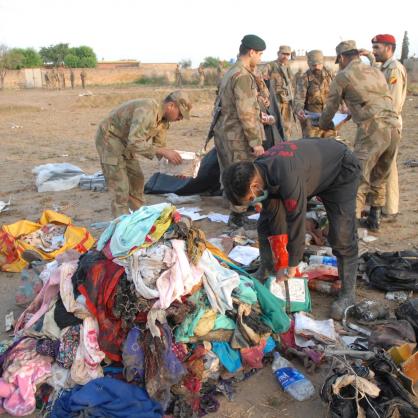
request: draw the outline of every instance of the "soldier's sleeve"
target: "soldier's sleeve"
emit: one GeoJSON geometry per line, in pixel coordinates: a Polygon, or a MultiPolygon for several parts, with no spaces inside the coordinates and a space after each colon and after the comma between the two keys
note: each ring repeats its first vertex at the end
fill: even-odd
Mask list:
{"type": "Polygon", "coordinates": [[[298,77],[296,81],[295,103],[295,111],[298,112],[304,109],[305,105],[306,98],[307,92],[307,78],[304,76],[300,77],[298,77]]]}
{"type": "Polygon", "coordinates": [[[149,158],[153,158],[154,152],[152,141],[149,141],[149,133],[152,127],[154,127],[156,118],[155,112],[151,108],[143,107],[138,107],[134,112],[132,118],[130,130],[128,137],[128,145],[135,145],[135,150],[141,154],[145,155],[149,158]]]}
{"type": "Polygon", "coordinates": [[[297,266],[301,260],[303,255],[305,239],[305,223],[307,199],[304,180],[298,176],[298,173],[292,173],[282,183],[282,189],[280,193],[286,211],[286,215],[288,238],[288,242],[287,247],[289,255],[289,266],[292,267],[297,266]]]}
{"type": "Polygon", "coordinates": [[[393,106],[396,113],[400,114],[404,103],[405,98],[406,78],[406,71],[405,73],[397,66],[393,66],[390,70],[389,77],[387,81],[393,103],[393,106]]]}
{"type": "Polygon", "coordinates": [[[237,113],[243,128],[245,138],[251,148],[262,144],[263,138],[260,132],[260,125],[262,131],[259,106],[257,100],[257,92],[254,79],[248,75],[241,75],[243,76],[238,76],[234,82],[233,89],[236,105],[237,113]]]}
{"type": "Polygon", "coordinates": [[[342,78],[343,76],[340,72],[334,79],[331,83],[329,92],[324,109],[319,120],[319,127],[324,130],[333,128],[332,121],[335,114],[338,110],[342,102],[343,96],[343,83],[342,78]]]}
{"type": "Polygon", "coordinates": [[[154,135],[153,142],[154,147],[158,148],[162,148],[166,147],[167,143],[167,130],[169,126],[168,124],[166,128],[161,128],[155,137],[154,135]]]}

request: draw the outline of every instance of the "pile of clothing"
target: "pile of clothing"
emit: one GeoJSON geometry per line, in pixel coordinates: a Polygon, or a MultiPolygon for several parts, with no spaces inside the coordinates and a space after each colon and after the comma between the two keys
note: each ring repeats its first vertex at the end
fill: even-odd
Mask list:
{"type": "Polygon", "coordinates": [[[214,394],[222,393],[230,399],[232,395],[232,384],[249,376],[263,366],[263,362],[274,349],[277,334],[287,332],[291,322],[286,310],[286,302],[273,295],[268,288],[233,265],[221,251],[207,241],[203,232],[194,226],[188,218],[180,216],[172,204],[163,203],[151,206],[145,206],[133,213],[114,219],[103,232],[95,248],[83,254],[71,249],[57,256],[55,260],[35,268],[41,283],[33,293],[33,298],[15,324],[15,336],[1,355],[0,406],[13,416],[30,415],[38,405],[51,417],[76,416],[87,410],[96,416],[122,417],[201,416],[217,410],[219,403],[214,394]]]}

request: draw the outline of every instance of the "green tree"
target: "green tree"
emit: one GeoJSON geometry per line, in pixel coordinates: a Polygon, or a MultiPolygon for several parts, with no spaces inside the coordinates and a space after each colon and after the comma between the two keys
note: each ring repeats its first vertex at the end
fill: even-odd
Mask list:
{"type": "Polygon", "coordinates": [[[211,56],[207,57],[206,57],[203,62],[203,67],[208,68],[217,68],[219,64],[221,61],[218,57],[214,57],[211,56]]]}
{"type": "Polygon", "coordinates": [[[179,63],[181,68],[184,69],[190,68],[192,64],[192,61],[189,59],[182,59],[179,63]]]}
{"type": "Polygon", "coordinates": [[[401,56],[400,60],[402,64],[407,58],[408,60],[409,54],[409,43],[408,32],[406,31],[405,30],[402,45],[401,56]]]}
{"type": "Polygon", "coordinates": [[[40,55],[37,51],[32,48],[25,48],[27,49],[19,48],[15,48],[11,50],[11,51],[16,54],[16,56],[20,55],[21,59],[19,63],[20,67],[18,68],[30,68],[39,67],[43,65],[42,59],[40,55]]]}
{"type": "Polygon", "coordinates": [[[23,67],[23,62],[24,56],[17,50],[13,50],[9,49],[6,45],[0,45],[0,89],[4,89],[4,81],[8,70],[18,69],[23,67]]]}
{"type": "Polygon", "coordinates": [[[95,57],[89,56],[91,57],[84,57],[80,59],[80,68],[95,68],[97,63],[97,59],[95,57]]]}
{"type": "Polygon", "coordinates": [[[79,68],[80,66],[80,61],[79,57],[72,53],[68,54],[67,54],[64,59],[65,66],[72,68],[79,68]]]}
{"type": "Polygon", "coordinates": [[[69,43],[62,43],[60,44],[52,45],[48,47],[42,47],[39,52],[45,64],[51,64],[55,66],[62,65],[64,62],[64,57],[70,53],[69,48],[69,43]]]}

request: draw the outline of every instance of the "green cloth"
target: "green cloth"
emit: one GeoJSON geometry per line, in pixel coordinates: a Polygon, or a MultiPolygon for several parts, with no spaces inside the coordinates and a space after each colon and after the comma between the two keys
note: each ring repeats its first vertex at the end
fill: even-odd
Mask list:
{"type": "Polygon", "coordinates": [[[206,296],[203,295],[202,290],[199,290],[187,299],[194,304],[195,304],[196,308],[194,312],[187,315],[183,322],[175,329],[175,341],[185,343],[189,342],[190,337],[194,337],[194,331],[199,321],[207,310],[209,306],[206,296]]]}
{"type": "Polygon", "coordinates": [[[240,282],[238,288],[234,289],[233,293],[236,297],[240,299],[240,301],[251,305],[257,303],[257,294],[254,288],[254,284],[252,280],[246,277],[241,275],[240,278],[240,282]]]}
{"type": "MultiPolygon", "coordinates": [[[[297,278],[291,279],[288,281],[289,284],[291,280],[303,280],[304,284],[305,296],[305,301],[292,301],[292,297],[290,303],[290,311],[291,313],[303,311],[305,312],[309,312],[312,310],[310,293],[308,285],[308,280],[304,278],[297,278]]],[[[276,277],[272,276],[265,282],[265,286],[269,289],[272,282],[276,277]]],[[[285,306],[286,301],[279,297],[277,298],[282,301],[285,306]]]]}
{"type": "Polygon", "coordinates": [[[214,330],[223,329],[230,330],[234,330],[236,327],[235,321],[223,314],[218,314],[215,321],[214,330]]]}
{"type": "Polygon", "coordinates": [[[261,318],[264,323],[271,328],[274,333],[282,333],[288,331],[290,324],[290,319],[285,312],[285,303],[273,295],[268,288],[263,285],[256,279],[249,275],[246,271],[229,261],[217,256],[215,256],[234,270],[240,272],[240,273],[249,277],[253,281],[255,290],[257,294],[257,298],[263,314],[261,318]]]}

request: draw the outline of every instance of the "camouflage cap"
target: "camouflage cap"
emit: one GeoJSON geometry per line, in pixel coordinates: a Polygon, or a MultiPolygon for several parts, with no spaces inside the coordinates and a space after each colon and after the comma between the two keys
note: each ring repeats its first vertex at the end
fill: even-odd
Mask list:
{"type": "Polygon", "coordinates": [[[171,101],[175,102],[179,108],[180,112],[184,119],[190,119],[190,111],[192,107],[191,101],[186,93],[180,90],[177,90],[169,94],[168,99],[171,101]]]}
{"type": "Polygon", "coordinates": [[[264,51],[266,48],[266,44],[264,40],[256,35],[251,34],[247,35],[246,35],[242,38],[241,43],[242,45],[249,49],[252,49],[256,51],[264,51]]]}
{"type": "Polygon", "coordinates": [[[307,57],[308,65],[324,64],[324,59],[323,54],[321,50],[313,50],[308,52],[307,57]]]}
{"type": "Polygon", "coordinates": [[[336,51],[337,57],[335,63],[338,63],[338,57],[341,53],[342,54],[352,51],[358,51],[356,44],[357,43],[353,40],[346,40],[348,41],[343,41],[339,43],[336,47],[336,51]]]}
{"type": "Polygon", "coordinates": [[[278,52],[280,53],[291,54],[292,50],[291,52],[291,47],[286,45],[281,45],[278,52]]]}

